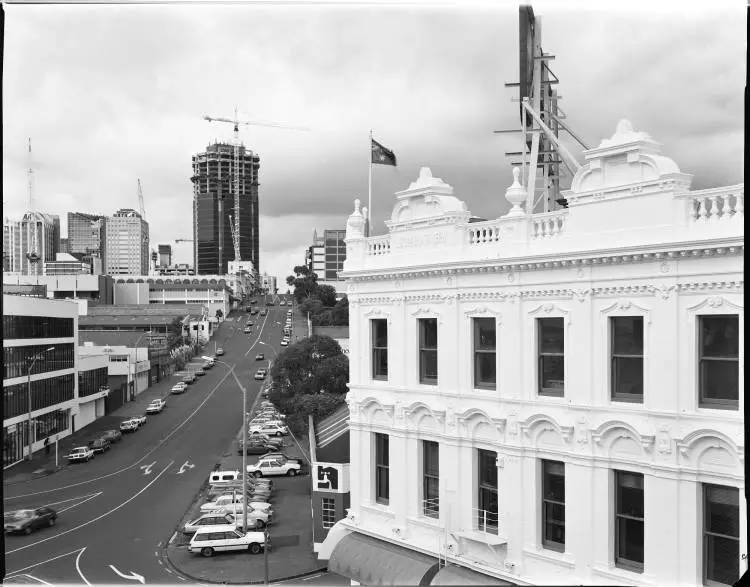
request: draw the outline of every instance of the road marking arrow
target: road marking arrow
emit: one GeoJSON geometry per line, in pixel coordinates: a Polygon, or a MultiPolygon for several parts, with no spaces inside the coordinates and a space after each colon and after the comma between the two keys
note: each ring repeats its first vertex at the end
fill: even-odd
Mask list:
{"type": "Polygon", "coordinates": [[[145,580],[143,576],[135,573],[131,571],[130,575],[126,575],[120,572],[117,568],[112,565],[108,566],[118,575],[122,578],[125,579],[138,581],[142,584],[145,584],[145,580]]]}
{"type": "Polygon", "coordinates": [[[156,463],[156,461],[155,461],[148,465],[142,465],[140,468],[144,471],[144,475],[148,475],[151,473],[151,469],[156,463]]]}
{"type": "Polygon", "coordinates": [[[181,474],[185,472],[186,469],[191,469],[195,467],[195,465],[189,463],[189,461],[186,461],[180,468],[180,469],[177,474],[181,474]]]}

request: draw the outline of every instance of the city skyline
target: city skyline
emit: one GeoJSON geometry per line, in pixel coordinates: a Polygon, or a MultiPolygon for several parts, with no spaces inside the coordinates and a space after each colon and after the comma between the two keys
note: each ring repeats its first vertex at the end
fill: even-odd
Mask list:
{"type": "MultiPolygon", "coordinates": [[[[424,164],[452,186],[474,215],[493,219],[508,211],[503,195],[512,178],[504,151],[518,150],[517,138],[491,134],[496,129],[518,128],[515,89],[503,86],[518,79],[517,4],[507,3],[498,8],[319,6],[162,6],[6,6],[5,73],[5,215],[18,219],[27,207],[26,137],[33,137],[36,209],[65,218],[68,210],[111,216],[118,208],[137,208],[136,180],[141,178],[153,246],[192,236],[192,192],[189,158],[210,142],[231,140],[231,129],[202,121],[202,115],[229,116],[238,105],[241,118],[310,127],[307,133],[245,126],[240,137],[264,162],[259,195],[261,266],[281,282],[303,259],[315,228],[342,229],[354,198],[367,199],[368,132],[398,156],[399,168],[377,167],[373,172],[374,234],[382,234],[397,191],[406,188],[424,164]]],[[[612,134],[619,118],[627,118],[662,144],[681,168],[694,174],[694,189],[742,181],[742,126],[745,49],[744,4],[718,2],[709,11],[698,9],[630,10],[623,12],[533,3],[544,24],[543,48],[557,57],[553,63],[569,124],[591,147],[612,134]]]]}

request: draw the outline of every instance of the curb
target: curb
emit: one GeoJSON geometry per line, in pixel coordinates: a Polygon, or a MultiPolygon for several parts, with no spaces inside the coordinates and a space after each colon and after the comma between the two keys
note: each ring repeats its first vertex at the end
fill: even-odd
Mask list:
{"type": "MultiPolygon", "coordinates": [[[[165,558],[168,565],[176,572],[198,583],[208,583],[220,585],[261,585],[265,584],[265,579],[245,581],[233,581],[229,580],[217,581],[195,576],[189,573],[183,571],[173,563],[169,557],[169,549],[166,548],[165,558]]],[[[297,579],[328,571],[327,565],[314,570],[285,577],[273,578],[269,577],[268,584],[297,579]]]]}

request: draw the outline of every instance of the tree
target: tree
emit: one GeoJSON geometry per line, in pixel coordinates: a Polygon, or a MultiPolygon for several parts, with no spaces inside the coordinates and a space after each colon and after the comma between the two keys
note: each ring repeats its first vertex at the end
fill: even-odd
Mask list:
{"type": "Polygon", "coordinates": [[[294,266],[294,276],[288,276],[286,281],[288,285],[294,287],[294,297],[298,304],[308,296],[315,295],[318,289],[317,280],[317,275],[304,265],[294,266]]]}
{"type": "Polygon", "coordinates": [[[332,324],[340,326],[347,325],[349,324],[349,310],[348,299],[346,295],[344,295],[341,300],[338,301],[332,310],[331,313],[332,324]]]}
{"type": "Polygon", "coordinates": [[[318,298],[321,302],[323,306],[327,307],[331,307],[335,306],[336,302],[336,292],[335,288],[329,285],[319,285],[316,294],[318,298]]]}
{"type": "Polygon", "coordinates": [[[221,319],[223,316],[223,312],[221,309],[217,309],[216,312],[216,318],[221,319]]]}
{"type": "Polygon", "coordinates": [[[337,393],[342,393],[341,378],[345,377],[348,382],[348,359],[344,356],[340,346],[335,340],[327,336],[314,335],[289,346],[278,355],[271,368],[271,373],[272,386],[278,387],[279,396],[280,400],[287,400],[297,395],[318,394],[322,389],[337,393]],[[327,360],[339,356],[343,357],[345,362],[331,362],[327,360]]]}

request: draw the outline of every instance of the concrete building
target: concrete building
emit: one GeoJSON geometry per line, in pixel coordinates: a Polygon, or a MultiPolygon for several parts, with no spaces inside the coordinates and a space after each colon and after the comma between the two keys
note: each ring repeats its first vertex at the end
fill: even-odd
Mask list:
{"type": "Polygon", "coordinates": [[[277,292],[277,280],[275,276],[271,276],[264,272],[259,281],[259,288],[265,293],[272,293],[272,294],[277,292]]]}
{"type": "Polygon", "coordinates": [[[88,355],[79,353],[78,364],[78,389],[79,411],[77,422],[78,428],[82,428],[120,406],[113,407],[115,403],[110,390],[108,375],[109,368],[107,355],[103,353],[99,355],[88,355]]]}
{"type": "Polygon", "coordinates": [[[345,230],[330,230],[326,229],[321,236],[314,230],[312,245],[305,252],[305,264],[311,271],[317,275],[319,284],[327,284],[336,287],[337,283],[343,281],[339,276],[346,258],[345,230]]]}
{"type": "Polygon", "coordinates": [[[193,267],[186,263],[176,264],[164,267],[156,267],[156,274],[160,276],[191,276],[196,274],[193,267]]]}
{"type": "Polygon", "coordinates": [[[527,190],[516,180],[505,195],[514,208],[505,217],[470,224],[470,213],[450,186],[423,168],[418,179],[397,195],[386,235],[366,238],[358,201],[347,225],[347,258],[345,266],[350,308],[350,508],[318,550],[330,570],[362,583],[430,584],[498,584],[676,585],[733,584],[747,569],[747,510],[744,474],[744,185],[690,191],[691,178],[649,136],[622,120],[613,136],[584,152],[585,162],[564,194],[569,209],[530,215],[524,208],[527,190]]]}
{"type": "Polygon", "coordinates": [[[59,253],[70,253],[70,246],[69,239],[67,238],[61,238],[60,241],[60,248],[59,253]]]}
{"type": "Polygon", "coordinates": [[[84,262],[89,263],[92,267],[92,272],[97,275],[104,274],[106,253],[106,217],[79,212],[67,212],[69,253],[84,262]]]}
{"type": "MultiPolygon", "coordinates": [[[[87,340],[78,349],[81,358],[95,357],[100,358],[105,356],[107,365],[107,383],[109,390],[107,401],[107,413],[120,407],[123,403],[134,400],[137,395],[148,389],[150,382],[150,374],[151,366],[148,357],[148,344],[142,338],[141,342],[130,341],[131,346],[124,344],[104,344],[98,345],[91,341],[87,340]]],[[[136,338],[140,333],[126,332],[124,333],[108,333],[111,338],[136,338]]]]}
{"type": "Polygon", "coordinates": [[[113,216],[106,219],[105,271],[109,275],[147,274],[149,270],[149,225],[137,212],[131,209],[120,209],[113,216]]]}
{"type": "Polygon", "coordinates": [[[312,245],[306,250],[305,257],[305,264],[317,277],[319,282],[325,280],[325,240],[322,235],[318,235],[317,230],[314,229],[312,245]]]}
{"type": "MultiPolygon", "coordinates": [[[[229,144],[215,143],[208,146],[205,152],[194,155],[192,159],[194,194],[193,218],[194,222],[194,266],[196,274],[227,274],[228,262],[235,259],[230,225],[234,222],[235,213],[233,183],[234,173],[234,146],[229,144]]],[[[258,176],[260,164],[259,156],[242,145],[239,149],[239,166],[237,173],[239,184],[239,246],[241,259],[252,261],[255,271],[259,270],[259,241],[258,176]]]]}
{"type": "Polygon", "coordinates": [[[210,317],[217,317],[217,310],[221,311],[221,319],[227,316],[233,305],[233,292],[227,283],[242,280],[242,276],[203,276],[183,279],[177,278],[163,278],[131,275],[126,277],[121,275],[114,279],[114,303],[119,305],[123,304],[200,305],[204,307],[204,312],[210,317]]]}
{"type": "Polygon", "coordinates": [[[45,275],[41,276],[27,276],[10,273],[3,273],[3,286],[41,285],[46,288],[47,296],[51,299],[85,299],[94,304],[113,304],[113,278],[105,275],[73,274],[45,275]]]}
{"type": "Polygon", "coordinates": [[[3,385],[4,399],[3,422],[3,467],[9,467],[28,456],[29,442],[33,452],[43,447],[44,439],[52,437],[50,442],[68,435],[77,428],[76,419],[78,412],[78,370],[77,339],[78,306],[74,302],[50,300],[34,297],[3,294],[3,385]],[[28,369],[31,368],[31,406],[29,406],[28,369]]]}
{"type": "Polygon", "coordinates": [[[168,267],[172,265],[172,249],[171,245],[167,244],[158,244],[159,266],[162,267],[168,267]]]}
{"type": "Polygon", "coordinates": [[[57,253],[54,261],[48,261],[44,263],[44,275],[90,275],[92,271],[91,265],[67,253],[57,253]]]}
{"type": "Polygon", "coordinates": [[[27,275],[42,275],[45,262],[54,260],[60,246],[60,216],[47,214],[40,212],[30,212],[25,214],[21,221],[15,221],[5,218],[3,228],[3,250],[7,255],[7,271],[27,275]],[[36,233],[36,252],[39,257],[39,261],[33,264],[26,256],[34,247],[34,233],[36,233]]]}

